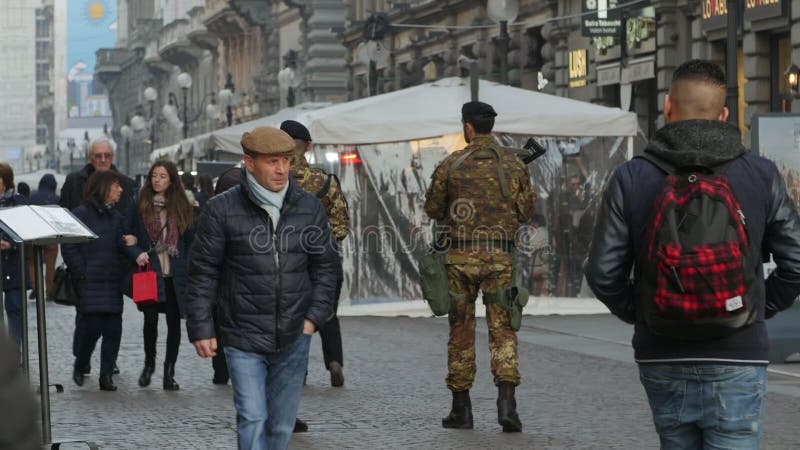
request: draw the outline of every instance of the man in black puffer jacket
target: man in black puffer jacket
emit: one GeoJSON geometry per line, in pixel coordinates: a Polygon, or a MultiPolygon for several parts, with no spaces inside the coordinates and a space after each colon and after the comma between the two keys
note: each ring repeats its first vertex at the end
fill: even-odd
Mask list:
{"type": "Polygon", "coordinates": [[[241,184],[209,200],[200,218],[189,258],[189,274],[187,298],[187,327],[189,338],[201,357],[211,357],[224,348],[234,391],[239,448],[256,449],[287,449],[297,414],[311,336],[332,315],[337,259],[325,210],[316,197],[301,190],[290,176],[289,156],[294,148],[294,140],[280,129],[261,127],[243,135],[242,142],[245,167],[241,184]],[[217,304],[220,335],[215,335],[212,309],[217,304]]]}
{"type": "MultiPolygon", "coordinates": [[[[712,168],[715,174],[723,174],[741,208],[737,212],[746,230],[751,264],[756,276],[745,294],[722,300],[728,312],[742,308],[742,304],[752,304],[753,320],[721,337],[690,340],[682,334],[677,338],[648,326],[646,312],[654,297],[646,297],[644,277],[653,261],[647,256],[649,224],[656,208],[655,201],[667,175],[649,161],[637,158],[618,167],[606,187],[585,269],[587,281],[598,299],[623,321],[635,324],[633,345],[642,383],[648,396],[655,426],[664,448],[758,448],[763,427],[768,343],[765,319],[792,305],[800,291],[800,218],[774,163],[742,147],[739,129],[727,121],[725,77],[721,69],[711,62],[694,60],[682,64],[674,73],[669,95],[665,98],[664,113],[667,124],[657,132],[645,151],[649,156],[678,168],[712,168]],[[764,281],[761,256],[771,254],[778,268],[764,281]]],[[[678,281],[669,281],[682,291],[694,288],[674,266],[670,267],[678,281]]],[[[724,297],[729,295],[726,285],[716,277],[706,282],[724,297]]],[[[688,213],[675,227],[680,230],[693,221],[688,213]]],[[[684,305],[697,305],[688,293],[681,299],[684,305]]],[[[713,270],[719,272],[727,270],[725,265],[717,261],[713,270]]],[[[694,172],[687,172],[689,184],[699,180],[694,172]]],[[[700,261],[690,271],[681,273],[699,273],[700,261]]],[[[698,251],[701,260],[708,257],[698,251]]],[[[682,325],[676,320],[672,328],[682,325]]]]}

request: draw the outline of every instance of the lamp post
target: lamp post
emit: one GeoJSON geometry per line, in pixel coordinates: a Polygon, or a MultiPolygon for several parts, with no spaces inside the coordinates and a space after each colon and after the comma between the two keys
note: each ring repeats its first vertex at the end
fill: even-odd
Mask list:
{"type": "Polygon", "coordinates": [[[151,153],[155,148],[156,134],[156,127],[154,126],[155,116],[155,103],[158,98],[158,93],[156,89],[152,87],[147,87],[144,91],[144,98],[148,101],[150,108],[149,115],[150,113],[149,120],[151,121],[150,134],[150,149],[151,153]]]}
{"type": "Polygon", "coordinates": [[[487,13],[494,21],[499,23],[500,31],[497,41],[497,51],[499,55],[500,77],[501,84],[507,85],[509,81],[508,78],[508,49],[510,40],[510,36],[508,32],[508,24],[516,19],[519,11],[519,4],[518,0],[488,0],[487,7],[487,13]]]}
{"type": "Polygon", "coordinates": [[[76,144],[74,138],[68,138],[67,143],[67,145],[70,157],[70,172],[75,170],[74,169],[74,153],[76,146],[76,144]]]}
{"type": "Polygon", "coordinates": [[[131,127],[127,125],[123,125],[120,129],[120,134],[124,140],[125,146],[125,165],[126,175],[131,176],[130,163],[130,140],[133,136],[134,132],[131,127]]]}
{"type": "Polygon", "coordinates": [[[233,115],[232,110],[232,106],[234,98],[235,91],[235,87],[233,82],[231,73],[227,73],[224,89],[220,91],[219,95],[219,99],[222,105],[225,105],[226,109],[226,113],[227,125],[229,128],[232,124],[232,119],[233,115]]]}
{"type": "Polygon", "coordinates": [[[183,92],[183,124],[182,128],[183,132],[183,137],[184,139],[188,138],[189,125],[187,104],[188,92],[192,85],[192,79],[191,75],[185,72],[183,72],[178,75],[177,80],[179,85],[183,92]]]}

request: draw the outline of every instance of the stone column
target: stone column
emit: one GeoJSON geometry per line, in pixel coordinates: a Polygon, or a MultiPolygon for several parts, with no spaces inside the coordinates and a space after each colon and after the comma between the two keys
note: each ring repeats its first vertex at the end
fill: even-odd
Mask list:
{"type": "Polygon", "coordinates": [[[753,115],[764,112],[769,112],[771,96],[770,61],[770,41],[768,33],[758,33],[750,31],[744,34],[743,42],[744,64],[744,76],[747,80],[744,86],[744,97],[747,105],[744,112],[744,123],[748,130],[744,138],[746,143],[750,142],[749,124],[753,115]]]}
{"type": "MultiPolygon", "coordinates": [[[[792,0],[790,5],[791,15],[791,32],[790,37],[792,49],[791,58],[793,63],[800,65],[800,0],[792,0]]],[[[795,112],[800,111],[800,99],[795,97],[792,101],[792,111],[795,112]]]]}
{"type": "Polygon", "coordinates": [[[342,0],[310,0],[308,4],[311,10],[311,15],[308,21],[309,31],[307,36],[308,52],[304,73],[305,82],[304,87],[307,99],[311,101],[345,101],[347,97],[347,83],[346,50],[333,29],[342,30],[345,24],[346,7],[342,0]]]}
{"type": "Polygon", "coordinates": [[[658,119],[659,125],[663,125],[663,107],[664,99],[670,87],[672,75],[677,66],[690,58],[689,53],[690,49],[689,20],[686,16],[687,11],[680,9],[677,0],[660,0],[653,2],[656,15],[656,40],[657,44],[656,57],[657,105],[659,115],[658,119]]]}

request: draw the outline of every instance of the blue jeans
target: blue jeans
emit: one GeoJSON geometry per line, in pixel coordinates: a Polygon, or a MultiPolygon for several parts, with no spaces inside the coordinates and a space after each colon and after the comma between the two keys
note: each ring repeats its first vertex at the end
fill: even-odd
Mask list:
{"type": "Polygon", "coordinates": [[[303,334],[291,347],[280,352],[267,354],[261,354],[245,352],[232,347],[224,347],[234,394],[234,404],[237,414],[238,449],[261,449],[281,450],[287,448],[292,434],[301,396],[303,380],[306,370],[311,336],[303,334]]]}
{"type": "Polygon", "coordinates": [[[759,449],[763,426],[767,382],[765,366],[699,365],[639,365],[640,378],[648,397],[656,430],[659,435],[662,449],[729,449],[759,449]]]}
{"type": "Polygon", "coordinates": [[[22,301],[22,295],[21,290],[16,290],[4,291],[4,297],[5,309],[9,328],[12,338],[16,341],[17,346],[21,346],[22,336],[22,319],[21,315],[22,301]]]}

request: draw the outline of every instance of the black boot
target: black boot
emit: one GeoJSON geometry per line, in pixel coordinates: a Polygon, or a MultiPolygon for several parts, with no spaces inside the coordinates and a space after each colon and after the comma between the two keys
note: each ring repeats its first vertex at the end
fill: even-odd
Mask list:
{"type": "Polygon", "coordinates": [[[92,364],[88,363],[81,369],[81,373],[85,375],[87,375],[91,373],[91,365],[92,364]]]}
{"type": "Polygon", "coordinates": [[[469,395],[469,390],[463,390],[465,391],[452,392],[453,398],[451,411],[449,415],[442,419],[442,425],[444,428],[467,429],[473,429],[473,418],[471,408],[471,401],[469,395]]]}
{"type": "Polygon", "coordinates": [[[73,380],[77,386],[83,386],[84,380],[84,375],[81,370],[80,370],[76,368],[73,373],[73,380]]]}
{"type": "Polygon", "coordinates": [[[516,411],[515,390],[515,385],[509,382],[500,382],[498,385],[498,397],[497,401],[498,415],[498,422],[502,427],[504,432],[522,432],[522,425],[516,411]]]}
{"type": "Polygon", "coordinates": [[[116,391],[117,389],[113,382],[111,375],[101,375],[99,378],[99,382],[100,390],[107,391],[116,391]]]}
{"type": "Polygon", "coordinates": [[[146,362],[139,378],[138,383],[140,387],[146,387],[150,385],[151,381],[151,377],[154,371],[154,364],[146,362]]]}
{"type": "Polygon", "coordinates": [[[306,432],[308,431],[308,427],[307,423],[302,420],[298,418],[296,418],[295,424],[294,426],[293,433],[299,433],[306,432]]]}
{"type": "Polygon", "coordinates": [[[179,385],[175,382],[174,377],[175,363],[165,363],[164,366],[163,389],[170,391],[176,391],[180,389],[179,385]]]}

